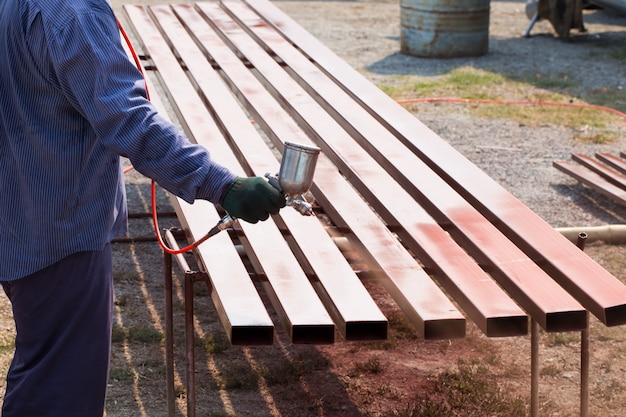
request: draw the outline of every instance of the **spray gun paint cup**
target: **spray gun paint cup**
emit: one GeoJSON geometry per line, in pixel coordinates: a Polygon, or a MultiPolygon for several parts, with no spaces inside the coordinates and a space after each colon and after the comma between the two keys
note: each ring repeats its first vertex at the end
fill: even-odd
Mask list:
{"type": "Polygon", "coordinates": [[[316,147],[286,142],[284,148],[278,177],[280,188],[285,195],[289,197],[293,197],[298,196],[308,191],[312,184],[314,172],[320,149],[316,147]]]}
{"type": "MultiPolygon", "coordinates": [[[[316,163],[321,150],[317,147],[285,142],[283,154],[279,171],[278,178],[266,172],[265,176],[271,185],[282,192],[286,198],[286,205],[291,206],[302,215],[309,216],[313,215],[313,210],[312,205],[301,195],[308,191],[312,184],[316,163]]],[[[227,214],[199,241],[203,241],[225,229],[231,226],[235,219],[227,214]]]]}

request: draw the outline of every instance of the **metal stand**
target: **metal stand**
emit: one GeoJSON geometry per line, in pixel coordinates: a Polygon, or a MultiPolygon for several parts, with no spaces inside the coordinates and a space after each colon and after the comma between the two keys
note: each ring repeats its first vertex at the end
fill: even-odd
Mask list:
{"type": "Polygon", "coordinates": [[[537,321],[531,319],[531,410],[530,417],[538,417],[539,403],[538,399],[539,389],[539,333],[537,321]]]}
{"type": "MultiPolygon", "coordinates": [[[[185,333],[185,346],[186,354],[185,359],[186,381],[187,411],[187,417],[196,417],[195,351],[194,307],[193,296],[193,284],[197,281],[209,281],[207,273],[191,270],[183,255],[174,255],[178,265],[184,274],[185,333]]],[[[166,339],[166,367],[167,417],[175,417],[174,363],[173,312],[172,304],[173,294],[172,255],[164,251],[164,276],[166,339]]],[[[164,229],[165,240],[173,250],[180,249],[173,234],[180,229],[164,229]]]]}
{"type": "MultiPolygon", "coordinates": [[[[590,340],[589,315],[587,314],[586,328],[581,331],[580,373],[580,417],[589,417],[589,381],[590,359],[590,340]]],[[[538,410],[539,361],[538,357],[539,353],[539,334],[538,325],[535,320],[531,320],[531,408],[530,417],[538,417],[538,410]]],[[[583,251],[588,234],[583,232],[578,235],[577,247],[583,251]]]]}
{"type": "MultiPolygon", "coordinates": [[[[589,417],[589,381],[590,359],[590,340],[589,317],[587,313],[587,319],[586,328],[581,331],[581,352],[580,363],[581,361],[580,370],[581,376],[580,399],[580,417],[589,417]]],[[[585,245],[588,235],[582,231],[578,236],[577,245],[579,249],[584,250],[585,245]]]]}
{"type": "Polygon", "coordinates": [[[527,37],[526,38],[530,37],[530,33],[532,29],[535,24],[539,19],[539,17],[538,12],[535,12],[535,13],[531,19],[530,23],[523,35],[523,37],[527,37]]]}

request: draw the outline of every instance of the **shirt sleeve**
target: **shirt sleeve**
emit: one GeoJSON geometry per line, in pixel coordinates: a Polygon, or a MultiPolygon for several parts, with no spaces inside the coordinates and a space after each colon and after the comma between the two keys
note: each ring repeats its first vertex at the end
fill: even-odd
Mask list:
{"type": "Polygon", "coordinates": [[[119,31],[113,14],[95,10],[81,13],[66,21],[50,41],[50,47],[55,81],[76,110],[90,123],[100,141],[110,150],[129,159],[137,171],[158,182],[164,188],[191,204],[198,197],[215,203],[219,200],[222,190],[236,177],[230,170],[212,160],[207,149],[191,142],[174,126],[161,117],[147,98],[143,77],[136,67],[130,62],[121,44],[119,31]]]}

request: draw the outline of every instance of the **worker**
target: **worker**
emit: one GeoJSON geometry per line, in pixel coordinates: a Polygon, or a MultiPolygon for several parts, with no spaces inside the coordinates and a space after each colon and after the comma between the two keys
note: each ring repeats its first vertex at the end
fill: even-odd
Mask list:
{"type": "Polygon", "coordinates": [[[126,232],[127,213],[121,157],[128,158],[136,169],[188,203],[201,199],[220,204],[232,216],[253,223],[267,219],[285,205],[285,198],[262,178],[239,176],[212,159],[207,149],[188,141],[180,131],[158,114],[148,99],[143,77],[124,52],[115,15],[106,0],[3,0],[0,7],[0,280],[12,307],[16,330],[15,353],[7,375],[2,417],[103,417],[110,356],[113,294],[111,240],[126,232]]]}

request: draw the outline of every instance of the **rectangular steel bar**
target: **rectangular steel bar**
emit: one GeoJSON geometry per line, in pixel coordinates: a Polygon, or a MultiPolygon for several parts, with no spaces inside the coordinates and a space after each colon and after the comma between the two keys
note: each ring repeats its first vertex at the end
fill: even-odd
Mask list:
{"type": "MultiPolygon", "coordinates": [[[[348,340],[385,339],[387,335],[387,321],[363,286],[322,225],[315,217],[301,216],[289,207],[281,212],[280,219],[295,241],[304,259],[316,276],[315,286],[327,309],[332,315],[342,334],[348,340]]],[[[151,8],[159,18],[159,23],[170,39],[177,55],[184,61],[187,68],[197,84],[199,92],[208,99],[215,117],[231,139],[240,156],[254,172],[276,172],[278,165],[275,156],[259,135],[251,122],[213,68],[207,66],[205,58],[199,54],[193,40],[166,6],[156,6],[151,8]]],[[[204,33],[207,29],[201,18],[187,4],[173,7],[183,24],[201,41],[204,33]]]]}
{"type": "Polygon", "coordinates": [[[606,325],[626,324],[626,287],[615,277],[564,238],[542,219],[486,174],[376,87],[325,46],[267,0],[246,1],[249,6],[257,11],[320,67],[334,78],[386,126],[413,152],[417,155],[467,199],[475,207],[542,267],[583,305],[606,325]]]}
{"type": "MultiPolygon", "coordinates": [[[[386,142],[385,129],[375,130],[367,113],[359,113],[342,91],[327,92],[328,79],[281,37],[275,35],[264,22],[235,2],[224,2],[230,11],[263,41],[263,49],[257,46],[247,37],[241,36],[231,24],[222,30],[242,53],[283,98],[284,106],[293,103],[294,115],[324,142],[323,147],[337,165],[342,165],[345,173],[352,171],[351,181],[387,221],[405,225],[406,235],[413,239],[433,241],[438,225],[402,188],[389,174],[391,164],[381,166],[351,139],[328,114],[318,111],[322,105],[326,111],[333,106],[352,109],[348,116],[355,130],[374,130],[380,137],[377,146],[382,153],[394,145],[386,142]],[[256,52],[269,49],[299,77],[308,79],[312,88],[305,90],[310,94],[326,95],[326,100],[317,107],[312,99],[304,105],[304,93],[298,83],[285,77],[285,72],[269,55],[256,52]],[[411,229],[413,223],[418,223],[422,226],[411,229]],[[424,240],[424,232],[430,233],[424,240]]],[[[419,203],[435,200],[430,210],[447,210],[448,219],[465,234],[465,249],[474,248],[475,254],[480,254],[503,286],[549,331],[578,330],[584,325],[585,313],[581,306],[487,221],[481,216],[418,159],[410,160],[408,152],[400,150],[393,154],[394,163],[403,164],[411,171],[411,182],[403,185],[429,192],[419,203]],[[479,242],[472,246],[473,239],[479,242]]],[[[493,301],[481,292],[474,292],[477,299],[486,304],[493,301]]],[[[224,20],[218,16],[215,20],[218,27],[224,20]]],[[[440,232],[440,240],[448,237],[440,232]]]]}
{"type": "Polygon", "coordinates": [[[609,182],[601,176],[594,172],[582,167],[563,160],[555,160],[553,163],[553,167],[579,181],[600,193],[621,204],[626,206],[626,191],[609,182]]]}
{"type": "Polygon", "coordinates": [[[601,161],[617,170],[622,174],[626,175],[626,160],[616,155],[611,154],[607,153],[599,152],[595,154],[596,158],[601,161]]]}
{"type": "MultiPolygon", "coordinates": [[[[255,255],[260,259],[269,279],[264,284],[278,314],[292,340],[297,343],[331,343],[334,339],[334,325],[315,294],[310,284],[287,247],[279,231],[271,220],[257,225],[240,224],[248,239],[257,243],[255,255]],[[303,329],[313,330],[308,334],[302,333],[303,329]],[[282,253],[279,258],[275,253],[282,253]]],[[[151,18],[140,6],[126,6],[125,11],[133,22],[136,32],[158,69],[157,73],[181,122],[191,137],[211,150],[213,155],[227,166],[237,167],[238,163],[212,119],[151,18]]],[[[242,279],[236,285],[231,278],[241,264],[240,258],[234,263],[226,261],[228,252],[236,252],[231,242],[223,239],[228,239],[227,234],[215,236],[200,246],[197,252],[211,274],[212,283],[223,304],[232,303],[237,314],[234,319],[247,320],[254,326],[261,320],[269,319],[265,310],[252,311],[239,296],[246,287],[255,290],[249,278],[245,284],[242,279]]],[[[199,201],[192,205],[187,205],[189,210],[184,218],[193,234],[208,230],[218,219],[206,206],[213,206],[199,201]],[[207,221],[213,224],[207,227],[207,221]],[[205,209],[199,213],[198,208],[205,209]]]]}
{"type": "Polygon", "coordinates": [[[626,190],[626,176],[609,166],[604,164],[598,160],[582,154],[572,154],[571,157],[575,161],[599,175],[614,185],[622,189],[626,190]]]}

